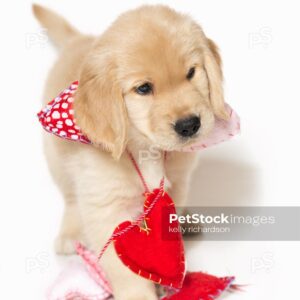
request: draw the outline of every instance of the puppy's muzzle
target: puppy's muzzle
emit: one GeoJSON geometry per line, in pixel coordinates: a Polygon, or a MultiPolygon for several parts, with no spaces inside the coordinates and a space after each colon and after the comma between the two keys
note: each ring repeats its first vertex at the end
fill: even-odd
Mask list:
{"type": "Polygon", "coordinates": [[[201,126],[201,121],[199,117],[197,116],[191,116],[191,117],[180,119],[176,122],[174,128],[177,134],[183,137],[191,137],[197,133],[201,126]]]}

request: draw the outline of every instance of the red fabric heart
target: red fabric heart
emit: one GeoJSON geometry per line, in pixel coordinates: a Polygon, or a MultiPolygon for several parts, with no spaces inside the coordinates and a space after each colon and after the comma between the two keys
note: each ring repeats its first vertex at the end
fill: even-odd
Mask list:
{"type": "MultiPolygon", "coordinates": [[[[183,243],[178,222],[169,223],[169,214],[175,214],[176,212],[174,204],[172,200],[165,191],[156,203],[146,218],[146,229],[136,225],[130,230],[124,234],[120,235],[114,242],[115,249],[122,262],[135,273],[145,278],[166,286],[177,288],[181,288],[185,273],[185,260],[183,243]],[[161,229],[167,225],[171,229],[167,231],[161,229]]],[[[155,189],[152,193],[148,195],[144,205],[144,210],[146,210],[157,196],[159,189],[155,189]]],[[[121,232],[133,224],[128,221],[122,223],[116,228],[114,233],[121,232]]]]}
{"type": "MultiPolygon", "coordinates": [[[[192,273],[187,273],[184,280],[182,288],[179,292],[168,297],[163,298],[162,300],[211,300],[216,298],[221,295],[222,292],[231,287],[234,277],[226,277],[220,278],[200,272],[194,272],[192,273]]],[[[232,286],[233,289],[236,289],[235,286],[232,286]]]]}

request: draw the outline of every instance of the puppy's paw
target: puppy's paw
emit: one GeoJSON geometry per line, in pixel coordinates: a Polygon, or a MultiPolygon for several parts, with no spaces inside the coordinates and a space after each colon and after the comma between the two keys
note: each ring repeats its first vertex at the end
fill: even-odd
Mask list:
{"type": "Polygon", "coordinates": [[[56,254],[61,255],[71,255],[76,253],[75,246],[75,240],[71,238],[68,236],[63,235],[59,235],[56,239],[54,245],[56,254]]]}

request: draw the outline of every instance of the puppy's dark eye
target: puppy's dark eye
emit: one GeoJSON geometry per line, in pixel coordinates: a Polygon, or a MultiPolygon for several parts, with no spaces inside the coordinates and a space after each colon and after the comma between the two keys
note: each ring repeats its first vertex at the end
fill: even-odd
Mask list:
{"type": "Polygon", "coordinates": [[[190,68],[190,69],[186,76],[187,79],[190,80],[194,77],[195,73],[195,67],[194,67],[190,68]]]}
{"type": "Polygon", "coordinates": [[[136,88],[136,92],[141,95],[148,95],[152,93],[153,91],[153,87],[151,83],[146,83],[136,88]]]}

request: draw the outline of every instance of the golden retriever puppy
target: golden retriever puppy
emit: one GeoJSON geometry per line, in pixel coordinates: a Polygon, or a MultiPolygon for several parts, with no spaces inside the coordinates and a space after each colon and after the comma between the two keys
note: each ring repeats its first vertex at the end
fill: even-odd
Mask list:
{"type": "MultiPolygon", "coordinates": [[[[130,151],[137,161],[150,189],[158,187],[161,179],[165,175],[168,190],[177,206],[183,205],[186,201],[190,175],[196,160],[196,154],[179,152],[183,147],[193,144],[211,131],[216,117],[223,119],[227,117],[224,105],[220,56],[214,43],[206,37],[201,28],[189,17],[164,6],[146,6],[124,13],[99,37],[89,36],[81,34],[58,15],[42,7],[34,5],[34,13],[42,25],[46,27],[50,36],[59,49],[59,57],[49,75],[44,95],[45,103],[74,81],[79,79],[79,86],[74,103],[75,117],[84,134],[93,142],[93,146],[68,141],[45,134],[45,149],[50,171],[63,195],[65,202],[65,209],[60,233],[56,241],[56,252],[62,254],[73,253],[73,240],[82,240],[91,249],[98,253],[112,233],[116,225],[125,220],[132,220],[140,213],[143,203],[143,186],[130,160],[126,149],[130,151]],[[165,162],[163,154],[166,150],[168,154],[165,162]]],[[[115,300],[148,300],[157,299],[153,283],[136,275],[122,264],[111,245],[103,256],[101,262],[114,291],[115,300]]]]}

